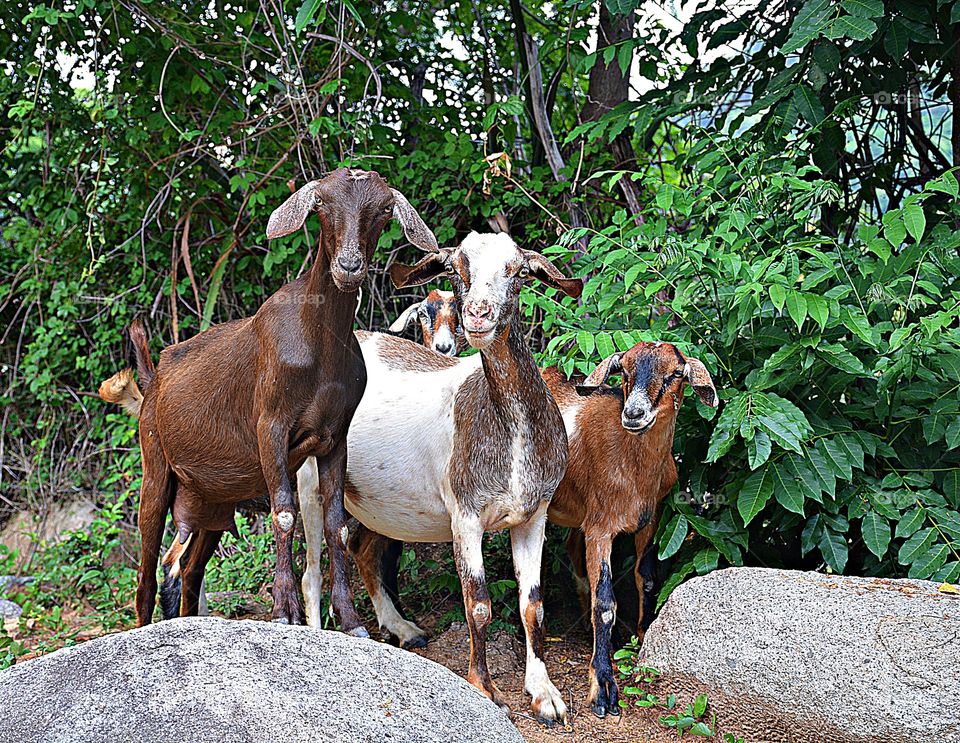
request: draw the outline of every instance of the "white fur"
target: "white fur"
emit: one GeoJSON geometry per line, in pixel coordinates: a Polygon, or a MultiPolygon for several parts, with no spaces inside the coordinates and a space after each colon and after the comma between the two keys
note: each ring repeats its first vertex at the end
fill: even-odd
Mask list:
{"type": "Polygon", "coordinates": [[[450,495],[444,497],[446,470],[452,449],[454,429],[453,404],[456,393],[466,378],[480,368],[480,355],[459,359],[455,366],[435,371],[409,371],[392,368],[376,351],[382,336],[373,334],[361,343],[368,379],[365,392],[348,432],[348,477],[361,497],[346,496],[346,508],[369,528],[392,538],[410,542],[449,542],[453,538],[448,507],[450,495]]]}
{"type": "Polygon", "coordinates": [[[323,584],[323,573],[320,562],[323,544],[324,524],[324,514],[318,490],[319,481],[316,460],[310,456],[297,473],[300,509],[306,538],[306,566],[301,582],[308,625],[318,629],[322,627],[322,613],[321,600],[323,584]]]}
{"type": "Polygon", "coordinates": [[[504,233],[496,234],[486,234],[470,233],[461,244],[460,251],[468,258],[471,275],[471,285],[463,300],[465,308],[475,302],[488,302],[498,309],[504,306],[511,280],[503,270],[504,265],[519,256],[519,250],[510,236],[504,233]]]}
{"type": "MultiPolygon", "coordinates": [[[[511,529],[512,552],[518,585],[520,613],[524,620],[526,647],[525,691],[531,696],[542,717],[549,719],[565,719],[567,710],[561,694],[550,679],[544,662],[536,656],[532,643],[531,628],[525,624],[531,589],[540,584],[541,562],[545,529],[547,518],[547,508],[545,504],[529,522],[511,529]]],[[[542,602],[536,613],[536,623],[541,626],[543,621],[542,602]]]]}
{"type": "Polygon", "coordinates": [[[454,353],[456,350],[456,339],[448,324],[444,323],[439,326],[434,336],[432,342],[432,349],[436,351],[439,347],[450,348],[454,353]]]}
{"type": "Polygon", "coordinates": [[[427,633],[414,623],[403,618],[388,595],[383,590],[372,597],[372,601],[379,625],[397,638],[401,646],[418,637],[425,637],[427,633]]]}

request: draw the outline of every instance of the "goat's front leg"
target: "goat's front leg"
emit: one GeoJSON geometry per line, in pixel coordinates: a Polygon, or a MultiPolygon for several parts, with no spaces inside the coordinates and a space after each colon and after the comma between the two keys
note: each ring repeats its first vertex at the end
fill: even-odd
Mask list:
{"type": "Polygon", "coordinates": [[[526,657],[525,690],[532,697],[531,708],[536,716],[548,724],[567,719],[567,711],[562,696],[550,679],[544,661],[544,615],[542,595],[540,584],[542,555],[547,517],[547,510],[545,506],[528,522],[511,529],[512,553],[519,594],[519,604],[526,637],[526,657]]]}
{"type": "Polygon", "coordinates": [[[486,584],[482,552],[483,528],[478,515],[459,513],[451,517],[454,556],[461,583],[464,599],[466,620],[469,632],[470,654],[467,680],[499,706],[510,712],[504,699],[490,677],[486,656],[486,630],[492,619],[492,607],[486,584]]]}
{"type": "Polygon", "coordinates": [[[590,686],[589,699],[593,713],[602,719],[607,714],[619,715],[618,690],[612,667],[612,629],[616,620],[616,603],[610,564],[612,536],[607,534],[593,535],[587,533],[585,538],[587,568],[592,597],[592,620],[594,636],[593,655],[590,668],[590,686]]]}
{"type": "Polygon", "coordinates": [[[306,546],[306,565],[301,582],[302,591],[305,605],[307,624],[315,628],[322,628],[322,606],[321,602],[323,583],[321,560],[324,536],[324,515],[319,488],[319,479],[316,458],[308,457],[297,473],[297,490],[306,546]]]}
{"type": "Polygon", "coordinates": [[[349,537],[343,490],[347,457],[346,440],[325,456],[317,459],[317,469],[318,485],[323,513],[324,534],[329,553],[331,577],[331,610],[339,621],[343,632],[356,637],[369,637],[369,633],[363,625],[355,608],[349,578],[349,564],[347,558],[347,545],[349,537]]]}
{"type": "Polygon", "coordinates": [[[274,606],[272,615],[273,621],[290,624],[304,624],[304,613],[293,569],[292,552],[293,536],[297,513],[297,504],[294,498],[288,473],[288,448],[289,428],[281,422],[266,416],[261,416],[257,425],[258,444],[262,470],[270,497],[272,520],[277,555],[273,591],[274,606]]]}

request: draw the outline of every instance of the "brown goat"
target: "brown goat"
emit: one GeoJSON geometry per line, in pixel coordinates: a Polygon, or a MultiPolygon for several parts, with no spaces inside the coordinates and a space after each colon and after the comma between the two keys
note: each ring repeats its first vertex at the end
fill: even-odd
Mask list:
{"type": "Polygon", "coordinates": [[[367,634],[354,608],[345,559],[343,485],[345,474],[347,429],[366,386],[366,369],[352,328],[359,288],[384,227],[392,215],[399,219],[409,240],[426,251],[437,251],[436,239],[404,197],[373,172],[342,169],[302,187],[270,216],[266,237],[277,238],[298,230],[311,212],[317,211],[322,230],[315,262],[305,275],[279,289],[252,317],[219,325],[164,350],[154,370],[144,332],[137,322],[131,328],[143,396],[138,410],[131,404],[138,394],[121,380],[109,380],[100,387],[104,398],[139,413],[143,476],[139,518],[141,553],[136,604],[138,626],[151,622],[157,591],[156,571],[166,514],[172,509],[178,537],[164,559],[165,575],[181,580],[180,607],[166,607],[164,615],[196,615],[204,568],[225,530],[232,530],[237,503],[269,493],[277,549],[273,620],[302,625],[304,613],[292,565],[292,536],[298,508],[290,478],[308,457],[316,457],[332,576],[331,604],[345,632],[363,636],[367,634]]]}
{"type": "Polygon", "coordinates": [[[544,369],[544,377],[563,414],[569,438],[570,452],[567,472],[550,505],[549,518],[552,523],[575,528],[566,546],[580,581],[585,573],[589,583],[594,634],[594,650],[590,670],[590,702],[595,715],[619,714],[617,686],[612,665],[612,630],[617,615],[610,563],[613,539],[620,533],[634,533],[637,558],[635,573],[640,600],[640,622],[643,618],[643,582],[638,568],[656,530],[663,502],[678,478],[672,450],[676,419],[687,382],[704,403],[714,407],[719,403],[711,377],[700,360],[685,357],[670,343],[640,343],[625,352],[608,356],[579,386],[565,379],[557,368],[544,369]],[[610,375],[621,375],[621,389],[600,388],[610,375]]]}
{"type": "MultiPolygon", "coordinates": [[[[663,500],[678,479],[672,449],[676,416],[683,398],[683,387],[688,382],[706,405],[716,406],[718,399],[710,376],[701,361],[685,357],[669,343],[643,343],[605,359],[581,385],[567,380],[555,366],[540,371],[562,414],[569,443],[568,468],[550,504],[547,517],[551,523],[572,528],[567,547],[583,600],[590,604],[594,635],[594,652],[590,669],[592,710],[600,717],[619,714],[618,695],[611,659],[611,633],[617,613],[609,559],[613,540],[620,533],[634,533],[637,556],[635,575],[640,596],[640,625],[643,620],[643,582],[639,567],[656,531],[663,500]],[[622,389],[599,388],[608,376],[618,374],[623,378],[622,389]]],[[[425,632],[406,618],[398,604],[397,567],[402,545],[365,528],[353,535],[350,547],[372,600],[382,630],[408,648],[426,645],[425,632]]]]}

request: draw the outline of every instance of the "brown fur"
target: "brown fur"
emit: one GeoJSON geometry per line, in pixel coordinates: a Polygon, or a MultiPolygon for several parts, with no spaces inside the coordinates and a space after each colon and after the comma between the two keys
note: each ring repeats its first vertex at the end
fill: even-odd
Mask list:
{"type": "Polygon", "coordinates": [[[590,701],[596,714],[618,714],[616,686],[610,656],[610,634],[614,620],[604,621],[604,615],[615,617],[616,605],[610,580],[610,560],[613,537],[621,533],[635,533],[637,564],[635,576],[640,597],[639,637],[643,639],[643,580],[638,569],[656,530],[663,501],[678,480],[672,449],[677,412],[682,404],[685,384],[690,382],[703,401],[713,405],[717,399],[713,384],[700,361],[683,357],[670,343],[639,343],[628,351],[603,360],[597,372],[580,385],[567,381],[555,367],[542,372],[562,412],[580,407],[576,415],[576,431],[569,443],[570,450],[566,474],[550,504],[549,518],[552,523],[575,528],[584,535],[582,540],[571,536],[567,546],[578,578],[582,580],[584,566],[590,586],[595,642],[592,664],[590,701]],[[646,377],[646,392],[657,413],[654,425],[637,435],[623,428],[620,415],[640,376],[646,377]],[[621,389],[600,388],[585,398],[577,396],[577,388],[587,391],[600,385],[611,372],[622,375],[621,389]],[[586,561],[580,561],[585,548],[586,561]]]}
{"type": "MultiPolygon", "coordinates": [[[[222,324],[164,350],[154,371],[143,330],[136,324],[130,329],[145,390],[138,416],[144,473],[140,506],[141,558],[136,604],[138,626],[150,623],[156,598],[156,571],[164,519],[171,507],[179,533],[197,535],[184,558],[181,613],[194,614],[204,567],[224,530],[232,528],[234,507],[240,502],[269,492],[278,554],[273,592],[275,620],[303,624],[303,609],[292,568],[292,526],[297,510],[290,479],[308,455],[318,458],[332,573],[332,604],[346,632],[365,633],[354,609],[339,532],[344,522],[343,489],[347,428],[367,382],[364,364],[352,327],[358,286],[362,282],[382,230],[392,215],[399,215],[409,238],[413,234],[424,249],[436,248],[432,235],[403,197],[391,190],[378,174],[339,169],[322,180],[310,182],[273,213],[267,233],[275,237],[299,229],[310,212],[316,210],[323,230],[316,260],[310,271],[269,298],[253,317],[222,324]]],[[[113,385],[107,392],[114,396],[131,393],[126,383],[117,394],[113,385]]]]}

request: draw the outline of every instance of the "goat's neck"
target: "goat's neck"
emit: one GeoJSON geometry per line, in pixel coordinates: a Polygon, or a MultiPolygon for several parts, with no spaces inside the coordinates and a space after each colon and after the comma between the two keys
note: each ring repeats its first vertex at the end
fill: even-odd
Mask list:
{"type": "Polygon", "coordinates": [[[623,459],[640,465],[646,473],[654,468],[661,468],[672,454],[676,420],[676,412],[665,418],[660,418],[648,432],[640,435],[632,434],[624,430],[623,434],[628,440],[628,446],[632,448],[632,456],[623,459]]]}
{"type": "Polygon", "coordinates": [[[504,333],[495,339],[491,345],[480,352],[485,375],[490,391],[491,401],[499,407],[506,409],[525,409],[527,406],[541,404],[542,399],[547,395],[547,389],[541,378],[533,357],[522,335],[520,323],[519,312],[515,309],[512,319],[504,333]]]}
{"type": "Polygon", "coordinates": [[[305,296],[300,311],[305,329],[319,337],[335,337],[345,341],[351,338],[357,305],[357,291],[345,292],[339,289],[333,281],[328,254],[322,244],[318,247],[319,255],[307,274],[304,290],[305,296]]]}

